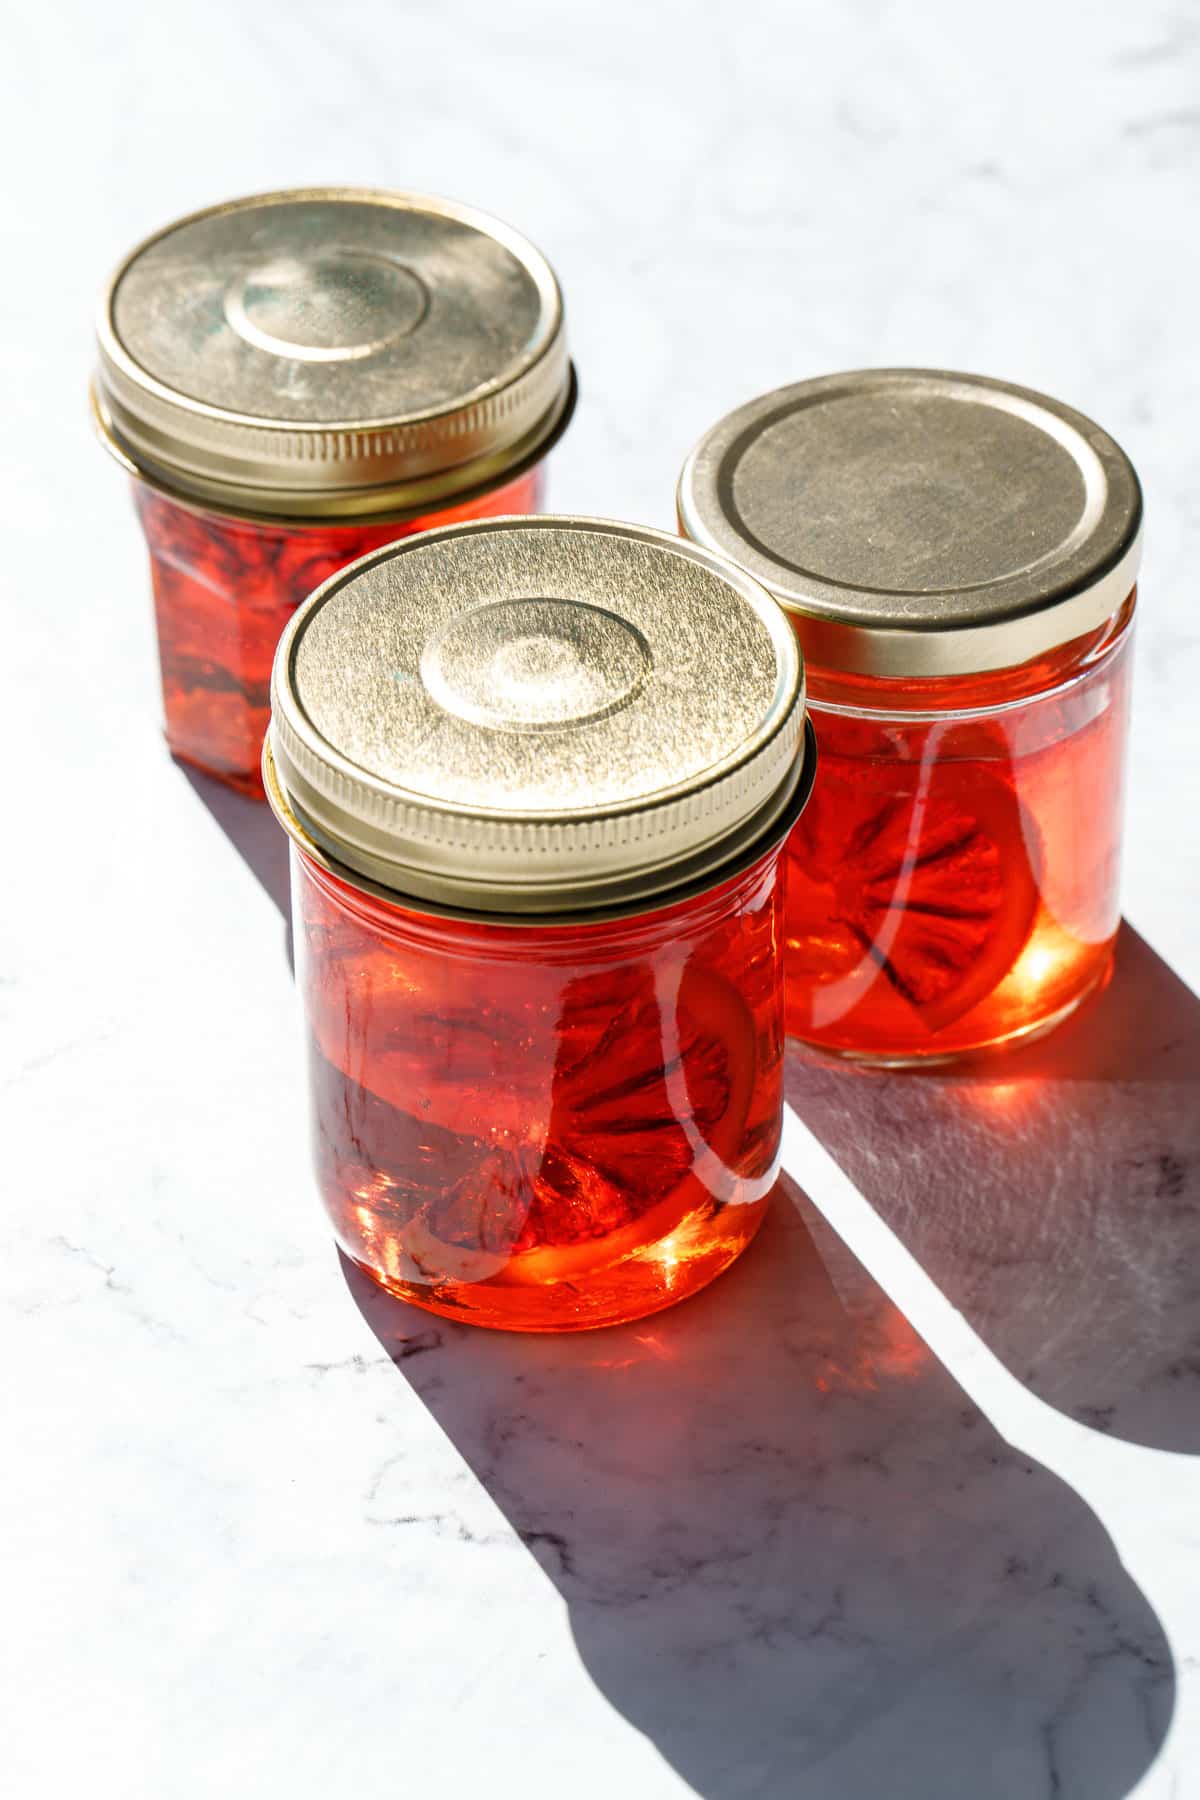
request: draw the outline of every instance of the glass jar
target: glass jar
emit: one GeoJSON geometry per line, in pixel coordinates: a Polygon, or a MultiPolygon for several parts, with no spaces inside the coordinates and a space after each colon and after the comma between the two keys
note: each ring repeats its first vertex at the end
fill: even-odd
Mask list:
{"type": "Polygon", "coordinates": [[[756,1233],[776,1177],[782,1112],[781,845],[811,785],[800,654],[785,621],[757,584],[665,534],[589,521],[541,519],[446,527],[371,556],[325,584],[293,618],[277,654],[265,770],[268,796],[291,838],[297,974],[309,1035],[314,1145],[320,1188],[342,1250],[385,1288],[432,1311],[484,1325],[521,1330],[579,1330],[638,1317],[684,1298],[724,1270],[756,1233]]]}
{"type": "Polygon", "coordinates": [[[168,745],[176,756],[259,796],[273,652],[289,616],[314,587],[366,551],[439,523],[537,510],[542,501],[544,456],[568,422],[574,395],[559,286],[540,253],[507,227],[471,209],[424,197],[357,190],[304,190],[237,201],[181,220],[136,248],[113,275],[102,301],[94,412],[103,439],[128,471],[150,554],[168,745]]]}
{"type": "Polygon", "coordinates": [[[1000,382],[939,372],[879,370],[813,380],[762,397],[723,420],[690,455],[679,487],[680,526],[688,537],[721,549],[766,583],[789,614],[805,650],[810,710],[822,753],[819,788],[787,847],[787,1030],[833,1054],[890,1064],[953,1058],[1049,1031],[1108,979],[1119,920],[1119,865],[1132,632],[1142,513],[1140,487],[1129,459],[1100,427],[1053,399],[1000,382]]]}

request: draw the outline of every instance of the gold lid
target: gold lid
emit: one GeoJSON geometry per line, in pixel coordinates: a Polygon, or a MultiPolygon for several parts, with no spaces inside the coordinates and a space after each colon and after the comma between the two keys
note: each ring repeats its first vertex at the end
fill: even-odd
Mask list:
{"type": "Polygon", "coordinates": [[[718,872],[770,831],[796,797],[805,766],[803,660],[787,622],[759,584],[711,554],[665,533],[598,520],[540,517],[481,521],[423,533],[362,558],[319,588],[293,617],[276,651],[268,754],[277,810],[338,863],[388,891],[470,911],[546,915],[624,905],[718,872]]]}
{"type": "Polygon", "coordinates": [[[94,395],[99,422],[114,449],[151,477],[192,497],[246,511],[285,516],[339,516],[409,509],[486,487],[531,458],[558,431],[573,394],[560,290],[549,264],[523,237],[485,214],[449,201],[404,193],[332,188],[281,192],[218,205],[172,224],[136,248],[116,270],[103,296],[98,326],[99,360],[94,395]]]}
{"type": "Polygon", "coordinates": [[[681,527],[691,540],[721,550],[762,582],[793,617],[808,659],[825,668],[890,677],[955,675],[1019,665],[1106,623],[1136,584],[1143,502],[1134,467],[1115,441],[1082,414],[1037,392],[975,375],[887,368],[828,376],[773,391],[729,414],[702,439],[686,461],[677,494],[681,527]]]}

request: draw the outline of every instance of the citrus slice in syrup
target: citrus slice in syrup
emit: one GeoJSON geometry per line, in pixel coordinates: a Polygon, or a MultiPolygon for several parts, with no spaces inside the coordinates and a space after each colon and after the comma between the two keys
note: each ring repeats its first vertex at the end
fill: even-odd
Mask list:
{"type": "Polygon", "coordinates": [[[326,1137],[346,1141],[343,1160],[386,1176],[370,1204],[385,1217],[423,1280],[531,1282],[562,1281],[612,1264],[666,1236],[685,1218],[733,1190],[755,1088],[757,1045],[754,1016],[737,987],[721,973],[690,958],[675,988],[646,962],[605,969],[566,980],[555,1012],[536,1007],[542,1026],[531,1036],[527,1004],[537,993],[507,968],[483,999],[477,970],[435,971],[379,956],[337,958],[334,944],[319,947],[324,973],[312,1022],[323,1061],[348,1079],[340,1100],[331,1091],[326,1137]],[[367,1019],[372,1030],[369,1055],[346,1030],[346,1018],[367,1019]]]}
{"type": "Polygon", "coordinates": [[[1032,929],[1038,903],[1034,829],[1009,780],[977,760],[949,758],[941,745],[942,760],[925,766],[826,755],[812,799],[788,848],[788,947],[792,973],[826,990],[825,1012],[835,1004],[834,984],[841,983],[843,1018],[883,982],[908,1016],[931,1034],[950,1026],[988,996],[1013,966],[1032,929]]]}
{"type": "Polygon", "coordinates": [[[667,1236],[695,1210],[715,1200],[734,1177],[754,1091],[757,1059],[754,1018],[740,993],[724,976],[692,959],[684,968],[674,1012],[674,1031],[665,1030],[648,968],[622,972],[636,977],[622,1009],[611,1007],[613,977],[583,978],[566,1001],[549,1128],[536,1186],[538,1196],[502,1281],[528,1283],[561,1281],[611,1265],[667,1236]]]}

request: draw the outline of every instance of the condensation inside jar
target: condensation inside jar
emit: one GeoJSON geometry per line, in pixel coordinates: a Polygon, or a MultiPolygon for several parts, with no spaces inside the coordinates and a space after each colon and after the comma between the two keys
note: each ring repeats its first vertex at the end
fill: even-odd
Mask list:
{"type": "Polygon", "coordinates": [[[570,417],[573,389],[558,285],[541,255],[509,228],[468,208],[419,196],[356,190],[301,190],[230,203],[179,221],[139,246],[117,269],[102,302],[94,409],[102,438],[130,474],[150,557],[167,739],[173,754],[247,792],[261,796],[260,764],[274,646],[296,606],[336,570],[381,545],[444,523],[538,510],[543,501],[545,456],[570,417]]]}
{"type": "Polygon", "coordinates": [[[1131,465],[1108,436],[1056,401],[981,379],[915,371],[875,371],[782,389],[723,421],[692,455],[680,488],[680,516],[687,534],[718,545],[770,584],[787,609],[806,652],[810,710],[821,753],[818,786],[786,849],[786,979],[788,1032],[833,1053],[892,1064],[956,1057],[1049,1031],[1108,979],[1119,920],[1119,867],[1141,496],[1131,465]]]}
{"type": "Polygon", "coordinates": [[[385,1288],[430,1310],[483,1325],[522,1330],[581,1330],[641,1316],[688,1296],[729,1266],[756,1234],[777,1175],[782,1110],[782,843],[810,784],[800,656],[787,624],[758,585],[662,534],[580,520],[466,526],[396,547],[325,586],[291,624],[276,658],[267,791],[293,841],[293,902],[299,983],[309,1035],[313,1140],[320,1191],[342,1250],[385,1288]]]}

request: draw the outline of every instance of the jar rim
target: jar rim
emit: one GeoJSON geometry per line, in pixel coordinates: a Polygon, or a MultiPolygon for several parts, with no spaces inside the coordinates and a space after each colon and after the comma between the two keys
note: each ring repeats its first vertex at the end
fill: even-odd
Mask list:
{"type": "Polygon", "coordinates": [[[708,860],[703,871],[691,870],[678,884],[603,906],[588,906],[552,912],[505,912],[463,907],[391,888],[341,861],[316,839],[288,802],[274,762],[269,736],[264,744],[262,759],[263,784],[268,806],[295,848],[312,864],[351,889],[400,910],[426,917],[531,931],[613,923],[657,915],[734,881],[782,845],[807,806],[817,775],[819,750],[811,718],[804,721],[804,753],[797,761],[791,783],[773,816],[749,842],[742,842],[726,860],[708,860]]]}
{"type": "Polygon", "coordinates": [[[495,468],[469,470],[474,485],[460,486],[461,471],[405,485],[380,511],[376,494],[351,491],[337,505],[314,509],[301,496],[294,511],[287,510],[288,496],[264,497],[269,503],[258,509],[242,503],[245,497],[228,498],[224,490],[208,493],[176,486],[168,473],[138,462],[116,436],[93,378],[87,390],[91,423],[99,443],[127,477],[188,512],[290,531],[336,526],[368,528],[436,516],[440,510],[467,506],[516,482],[539,466],[552,452],[571,423],[578,401],[578,377],[572,363],[561,409],[549,425],[545,435],[534,434],[527,446],[514,446],[514,460],[498,459],[495,468]]]}
{"type": "MultiPolygon", "coordinates": [[[[852,679],[861,672],[838,669],[813,670],[806,697],[810,709],[822,714],[877,723],[932,724],[950,720],[966,722],[1003,716],[1011,712],[1063,698],[1106,666],[1110,658],[1127,649],[1135,620],[1137,587],[1126,596],[1126,603],[1107,622],[1110,628],[1097,639],[1094,632],[1078,642],[1090,642],[1093,648],[1063,672],[1043,684],[1008,693],[1004,699],[964,705],[954,701],[948,705],[931,704],[916,706],[892,704],[866,705],[853,700],[831,700],[820,692],[822,673],[836,680],[852,679]]],[[[1024,664],[961,676],[958,672],[925,679],[922,686],[940,681],[956,684],[964,679],[982,681],[1019,673],[1024,664]]],[[[906,690],[904,677],[894,682],[895,687],[906,690]]]]}

